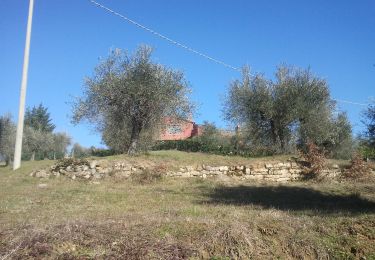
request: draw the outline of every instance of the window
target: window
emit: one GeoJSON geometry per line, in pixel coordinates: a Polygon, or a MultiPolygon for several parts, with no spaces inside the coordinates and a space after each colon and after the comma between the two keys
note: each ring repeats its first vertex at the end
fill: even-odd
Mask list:
{"type": "Polygon", "coordinates": [[[182,133],[182,127],[179,125],[171,125],[167,127],[167,133],[173,135],[182,133]]]}

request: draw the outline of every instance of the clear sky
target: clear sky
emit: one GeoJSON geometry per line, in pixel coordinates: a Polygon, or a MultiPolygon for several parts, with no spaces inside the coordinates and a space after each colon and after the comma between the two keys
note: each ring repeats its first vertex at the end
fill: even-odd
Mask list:
{"type": "MultiPolygon", "coordinates": [[[[282,63],[303,67],[311,66],[312,72],[328,80],[333,98],[365,103],[375,96],[375,1],[371,0],[317,0],[311,1],[287,0],[235,0],[231,1],[217,0],[96,0],[101,3],[167,36],[218,59],[237,67],[248,64],[254,72],[263,72],[269,79],[273,77],[276,66],[282,63]]],[[[184,71],[193,89],[192,99],[200,105],[196,119],[199,124],[204,120],[213,121],[222,127],[226,126],[221,113],[222,98],[230,81],[240,77],[239,73],[181,49],[127,22],[96,7],[87,0],[35,0],[27,97],[27,105],[32,106],[41,103],[48,107],[58,131],[66,131],[77,141],[86,146],[100,145],[100,136],[92,131],[88,125],[74,126],[70,124],[70,100],[81,93],[84,76],[91,76],[99,57],[105,57],[111,48],[120,48],[132,51],[140,44],[148,44],[155,47],[154,60],[170,67],[184,71]]],[[[28,7],[28,0],[0,0],[0,114],[11,112],[16,120],[18,107],[28,7]]],[[[359,114],[364,107],[339,102],[339,108],[348,113],[356,133],[362,130],[359,114]]]]}

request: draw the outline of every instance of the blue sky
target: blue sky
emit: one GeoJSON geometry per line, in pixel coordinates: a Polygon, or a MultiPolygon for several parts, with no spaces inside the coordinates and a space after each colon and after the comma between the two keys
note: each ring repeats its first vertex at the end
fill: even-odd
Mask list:
{"type": "MultiPolygon", "coordinates": [[[[328,81],[333,98],[365,103],[375,96],[375,1],[323,0],[308,1],[294,0],[255,1],[245,0],[232,1],[204,0],[162,0],[96,0],[101,3],[167,36],[218,59],[237,67],[248,64],[254,72],[261,72],[271,79],[278,64],[285,63],[301,67],[310,66],[313,72],[328,81]]],[[[77,141],[85,146],[100,145],[100,136],[87,125],[74,126],[70,124],[70,100],[81,93],[84,76],[91,76],[99,57],[105,57],[111,48],[120,48],[132,51],[140,44],[148,44],[155,47],[154,60],[170,67],[184,71],[193,91],[192,99],[200,105],[196,119],[199,124],[204,120],[214,121],[221,127],[227,126],[222,117],[222,98],[230,81],[240,77],[239,73],[181,49],[96,7],[87,0],[35,0],[27,98],[27,105],[32,106],[41,103],[48,107],[58,131],[66,131],[77,141]]],[[[0,0],[0,114],[11,112],[16,120],[21,77],[28,5],[28,0],[0,0]]],[[[339,108],[347,112],[356,133],[361,132],[360,114],[364,107],[339,102],[339,108]]]]}

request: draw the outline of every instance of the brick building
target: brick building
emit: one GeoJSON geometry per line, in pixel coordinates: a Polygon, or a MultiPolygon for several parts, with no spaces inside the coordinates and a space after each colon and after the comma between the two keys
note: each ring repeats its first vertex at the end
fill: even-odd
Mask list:
{"type": "Polygon", "coordinates": [[[168,140],[182,140],[197,136],[201,134],[202,130],[200,126],[191,120],[187,119],[183,119],[173,120],[169,118],[165,118],[165,126],[160,135],[159,140],[165,141],[168,140]]]}

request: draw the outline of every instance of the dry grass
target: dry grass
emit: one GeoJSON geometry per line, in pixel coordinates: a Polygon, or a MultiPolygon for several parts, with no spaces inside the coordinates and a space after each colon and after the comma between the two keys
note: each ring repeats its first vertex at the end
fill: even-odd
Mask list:
{"type": "MultiPolygon", "coordinates": [[[[294,183],[281,185],[261,183],[222,183],[212,180],[190,179],[163,179],[144,185],[131,181],[104,180],[97,184],[69,180],[64,178],[41,180],[27,176],[32,169],[48,165],[49,161],[26,163],[22,169],[13,174],[8,168],[0,167],[0,259],[9,254],[8,259],[25,259],[29,258],[50,259],[245,259],[292,259],[348,259],[375,259],[375,186],[370,183],[294,183]],[[46,183],[48,187],[38,188],[38,183],[46,183]]],[[[186,164],[192,160],[204,160],[195,155],[176,153],[171,159],[167,153],[161,152],[139,158],[143,160],[151,159],[157,162],[172,162],[186,164]]],[[[210,163],[215,161],[217,157],[212,157],[210,163]]]]}

